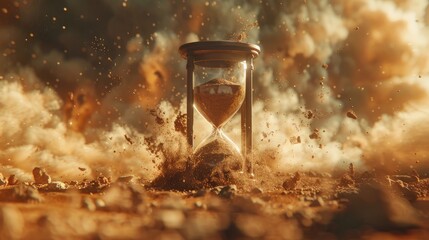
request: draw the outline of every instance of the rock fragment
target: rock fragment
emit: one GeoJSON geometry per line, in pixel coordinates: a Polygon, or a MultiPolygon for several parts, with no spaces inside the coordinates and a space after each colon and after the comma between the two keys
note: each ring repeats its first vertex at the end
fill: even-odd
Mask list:
{"type": "Polygon", "coordinates": [[[85,193],[97,193],[101,192],[110,186],[110,179],[106,177],[102,176],[101,176],[94,180],[93,180],[89,182],[82,182],[83,186],[80,187],[81,191],[85,193]]]}
{"type": "Polygon", "coordinates": [[[282,185],[285,190],[291,190],[295,189],[299,182],[301,178],[301,177],[299,173],[300,172],[296,172],[293,177],[284,181],[282,185]]]}
{"type": "Polygon", "coordinates": [[[319,139],[321,138],[319,132],[319,130],[318,129],[314,129],[314,130],[309,136],[310,139],[319,139]]]}
{"type": "Polygon", "coordinates": [[[289,140],[291,144],[297,144],[301,143],[301,139],[300,136],[291,136],[289,140]]]}
{"type": "Polygon", "coordinates": [[[355,112],[351,110],[349,110],[348,112],[347,110],[346,116],[349,118],[356,120],[358,118],[355,112]]]}
{"type": "Polygon", "coordinates": [[[0,186],[4,186],[8,184],[7,179],[3,176],[4,175],[0,173],[0,186]]]}
{"type": "Polygon", "coordinates": [[[34,179],[36,184],[47,184],[51,183],[51,178],[48,174],[45,169],[39,167],[35,167],[32,172],[33,174],[34,179]]]}
{"type": "Polygon", "coordinates": [[[237,192],[237,186],[235,185],[229,185],[222,187],[218,195],[223,198],[227,198],[229,199],[235,196],[237,192]]]}
{"type": "Polygon", "coordinates": [[[68,189],[68,185],[63,182],[59,181],[54,181],[50,183],[49,183],[46,188],[47,191],[58,192],[62,192],[67,190],[68,189]]]}
{"type": "Polygon", "coordinates": [[[17,185],[19,181],[18,180],[14,174],[12,174],[12,176],[11,174],[7,180],[8,184],[9,185],[17,185]]]}

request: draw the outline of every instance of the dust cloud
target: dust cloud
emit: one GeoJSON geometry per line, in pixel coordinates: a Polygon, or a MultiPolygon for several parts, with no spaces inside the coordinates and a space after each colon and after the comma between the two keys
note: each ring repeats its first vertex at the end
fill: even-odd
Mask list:
{"type": "MultiPolygon", "coordinates": [[[[391,172],[416,170],[421,172],[429,170],[429,151],[427,147],[429,114],[429,3],[424,0],[401,1],[365,0],[275,1],[114,1],[108,0],[86,1],[22,1],[1,1],[0,13],[0,172],[6,175],[14,174],[21,180],[31,180],[31,169],[37,166],[43,167],[55,178],[66,180],[87,179],[102,175],[114,178],[131,174],[149,182],[159,174],[163,162],[185,161],[188,153],[184,134],[175,127],[175,118],[186,111],[185,63],[176,50],[185,42],[203,40],[234,40],[259,44],[263,51],[255,62],[254,139],[255,143],[254,156],[257,165],[279,171],[314,170],[332,172],[346,167],[350,162],[362,169],[375,169],[391,172]]],[[[240,138],[239,117],[235,117],[224,129],[238,143],[240,138]]],[[[210,133],[207,123],[196,115],[197,143],[210,133]]]]}

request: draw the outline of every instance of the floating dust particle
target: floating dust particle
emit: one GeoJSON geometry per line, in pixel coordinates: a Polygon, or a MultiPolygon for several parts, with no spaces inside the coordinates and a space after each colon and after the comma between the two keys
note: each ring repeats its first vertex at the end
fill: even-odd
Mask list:
{"type": "Polygon", "coordinates": [[[309,136],[310,139],[319,139],[321,138],[319,132],[319,130],[318,129],[314,129],[314,130],[309,136]]]}
{"type": "Polygon", "coordinates": [[[235,150],[230,144],[220,137],[208,143],[200,148],[194,153],[193,158],[194,163],[192,175],[202,186],[215,186],[231,184],[235,184],[239,179],[238,175],[243,166],[243,160],[240,153],[235,150]]]}
{"type": "Polygon", "coordinates": [[[357,26],[356,25],[355,30],[359,30],[360,28],[361,27],[357,26]]]}
{"type": "MultiPolygon", "coordinates": [[[[248,37],[248,32],[253,29],[258,27],[259,25],[257,21],[256,21],[252,23],[241,22],[239,23],[243,26],[240,27],[238,32],[236,33],[231,34],[229,37],[230,40],[239,42],[246,41],[248,37]]],[[[242,20],[241,18],[240,20],[242,20]]]]}
{"type": "Polygon", "coordinates": [[[160,153],[162,153],[163,149],[163,143],[156,143],[156,138],[152,136],[150,137],[145,137],[144,139],[144,143],[148,151],[149,151],[155,155],[157,157],[159,157],[160,153]]]}
{"type": "Polygon", "coordinates": [[[80,167],[77,168],[81,171],[86,171],[86,168],[80,167]]]}
{"type": "Polygon", "coordinates": [[[225,79],[217,78],[195,87],[194,92],[195,103],[199,112],[216,127],[220,126],[233,116],[233,115],[240,107],[244,99],[245,93],[243,86],[240,85],[225,79]]]}
{"type": "Polygon", "coordinates": [[[293,144],[297,144],[301,143],[301,139],[300,136],[293,136],[289,139],[292,145],[293,144]]]}
{"type": "Polygon", "coordinates": [[[133,142],[130,137],[128,137],[125,133],[124,136],[127,142],[131,145],[133,144],[133,142]]]}
{"type": "Polygon", "coordinates": [[[180,112],[179,112],[175,119],[174,124],[175,131],[179,132],[183,135],[186,136],[187,120],[187,115],[180,112]]]}
{"type": "Polygon", "coordinates": [[[355,112],[351,110],[350,110],[348,112],[347,110],[346,116],[349,118],[357,120],[356,119],[358,118],[355,112]]]}
{"type": "Polygon", "coordinates": [[[155,120],[157,124],[162,125],[166,122],[165,121],[160,115],[161,115],[156,109],[152,109],[149,111],[151,115],[155,117],[155,120]]]}
{"type": "Polygon", "coordinates": [[[308,111],[304,113],[304,114],[307,119],[311,119],[315,116],[313,112],[314,111],[309,110],[308,111]]]}

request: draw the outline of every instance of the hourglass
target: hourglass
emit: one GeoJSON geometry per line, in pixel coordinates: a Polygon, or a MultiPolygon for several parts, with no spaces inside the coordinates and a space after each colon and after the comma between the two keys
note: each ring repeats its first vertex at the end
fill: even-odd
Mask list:
{"type": "Polygon", "coordinates": [[[182,45],[179,49],[181,56],[187,60],[187,140],[193,151],[192,155],[194,170],[194,175],[198,180],[214,174],[228,175],[231,171],[239,172],[244,169],[253,176],[252,159],[252,82],[253,60],[260,52],[259,46],[252,44],[228,41],[201,41],[182,45]],[[194,119],[194,107],[213,127],[212,133],[207,137],[194,149],[193,123],[194,119]],[[241,150],[228,136],[223,133],[222,128],[240,109],[241,115],[241,150]]]}

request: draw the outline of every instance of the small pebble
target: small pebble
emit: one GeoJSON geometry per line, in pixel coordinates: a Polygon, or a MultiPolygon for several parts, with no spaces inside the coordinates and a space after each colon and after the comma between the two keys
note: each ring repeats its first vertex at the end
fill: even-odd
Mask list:
{"type": "Polygon", "coordinates": [[[60,181],[54,181],[50,183],[49,183],[47,187],[47,190],[50,191],[64,191],[68,189],[68,185],[60,181]]]}
{"type": "Polygon", "coordinates": [[[8,184],[9,185],[17,185],[19,181],[18,180],[14,174],[12,174],[12,176],[11,174],[7,180],[8,184]]]}
{"type": "Polygon", "coordinates": [[[47,184],[51,183],[51,178],[44,169],[39,167],[35,167],[32,172],[33,174],[34,179],[36,184],[47,184]]]}
{"type": "Polygon", "coordinates": [[[4,186],[8,184],[7,180],[0,172],[0,186],[4,186]]]}

